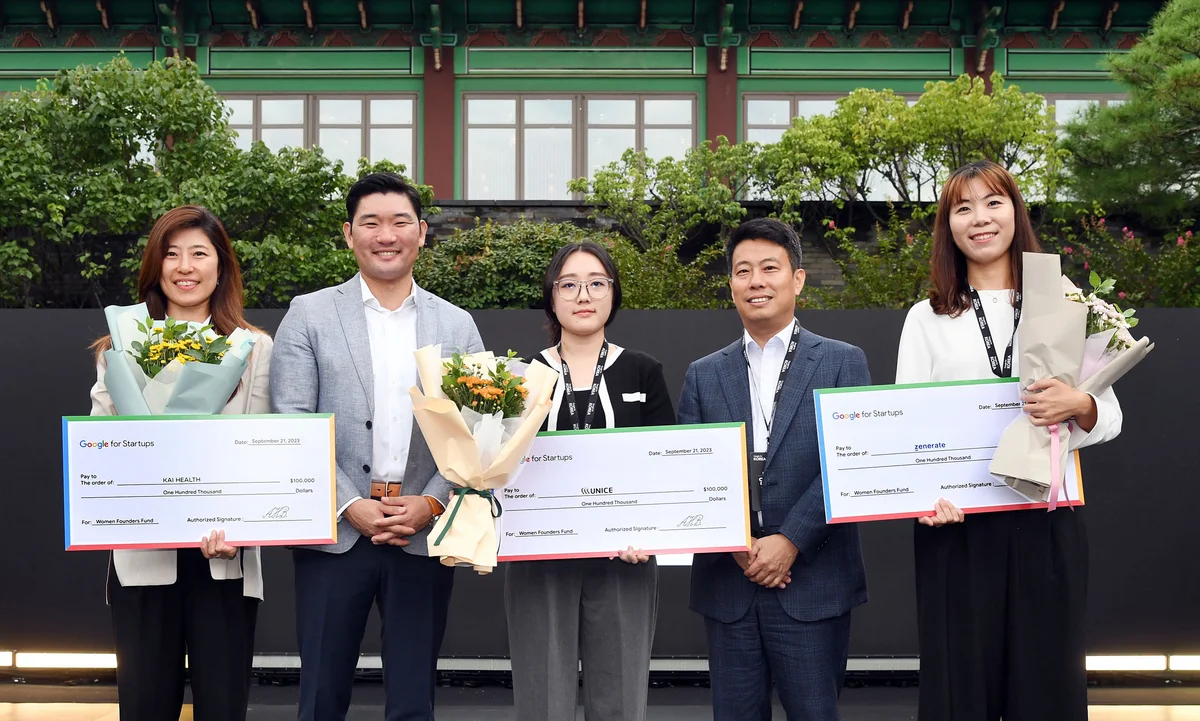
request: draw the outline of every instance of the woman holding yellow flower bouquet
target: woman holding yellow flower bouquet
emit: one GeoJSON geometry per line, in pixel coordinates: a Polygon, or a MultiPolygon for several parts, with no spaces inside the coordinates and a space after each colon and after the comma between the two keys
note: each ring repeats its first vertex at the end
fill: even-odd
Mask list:
{"type": "MultiPolygon", "coordinates": [[[[630,549],[614,550],[611,558],[527,561],[507,564],[505,595],[517,721],[574,719],[578,692],[578,663],[582,659],[584,712],[588,721],[637,721],[645,719],[650,658],[658,601],[657,568],[654,559],[630,549]]],[[[586,241],[561,248],[552,259],[544,280],[544,304],[554,345],[536,358],[561,373],[544,430],[558,430],[675,425],[676,418],[660,363],[650,355],[611,344],[604,335],[621,304],[621,288],[616,266],[602,246],[586,241]]]]}
{"type": "MultiPolygon", "coordinates": [[[[257,608],[263,594],[260,554],[257,547],[235,548],[225,542],[223,531],[216,530],[199,540],[200,549],[156,550],[117,550],[112,553],[107,584],[118,663],[118,697],[122,721],[159,721],[179,718],[183,701],[186,653],[190,675],[195,721],[245,721],[257,608]]],[[[151,229],[138,280],[138,294],[153,320],[165,322],[135,349],[136,361],[150,377],[176,358],[183,362],[219,362],[227,346],[224,338],[240,328],[257,334],[242,380],[221,411],[226,414],[270,413],[268,379],[272,340],[245,320],[241,274],[231,243],[219,219],[204,207],[184,206],[166,212],[151,229]],[[196,324],[212,328],[197,332],[196,324]]],[[[94,342],[99,376],[91,391],[92,415],[118,414],[105,384],[104,352],[112,346],[109,335],[94,342]]]]}

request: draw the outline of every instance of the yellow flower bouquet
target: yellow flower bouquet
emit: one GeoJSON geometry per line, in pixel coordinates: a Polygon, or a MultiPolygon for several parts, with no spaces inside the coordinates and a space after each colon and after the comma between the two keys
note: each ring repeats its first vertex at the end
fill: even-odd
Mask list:
{"type": "Polygon", "coordinates": [[[257,338],[253,332],[239,328],[227,337],[214,334],[210,326],[167,318],[163,321],[151,320],[145,302],[130,306],[109,306],[104,309],[113,348],[104,353],[105,383],[118,413],[125,416],[166,415],[212,415],[220,412],[240,381],[257,338]]]}
{"type": "Polygon", "coordinates": [[[213,334],[211,324],[199,327],[187,322],[178,322],[169,317],[159,326],[148,316],[144,322],[138,321],[136,326],[140,332],[145,334],[144,340],[130,342],[130,349],[137,363],[149,378],[153,378],[175,359],[182,364],[192,362],[220,364],[231,345],[227,337],[213,334]]]}

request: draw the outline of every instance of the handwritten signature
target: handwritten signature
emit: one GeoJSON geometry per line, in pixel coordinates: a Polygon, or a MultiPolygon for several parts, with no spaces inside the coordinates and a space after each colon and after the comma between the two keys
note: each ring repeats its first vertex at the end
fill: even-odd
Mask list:
{"type": "Polygon", "coordinates": [[[696,528],[700,527],[703,520],[703,515],[694,515],[686,518],[683,521],[679,523],[677,527],[682,528],[696,528]]]}
{"type": "Polygon", "coordinates": [[[263,519],[287,519],[290,508],[289,506],[280,506],[272,509],[262,516],[263,519]]]}

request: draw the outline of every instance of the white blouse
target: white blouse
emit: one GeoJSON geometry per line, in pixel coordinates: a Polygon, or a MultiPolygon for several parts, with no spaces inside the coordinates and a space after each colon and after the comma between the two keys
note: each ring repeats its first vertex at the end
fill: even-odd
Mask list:
{"type": "MultiPolygon", "coordinates": [[[[896,380],[898,384],[986,379],[995,378],[975,313],[970,308],[956,317],[934,314],[928,299],[912,306],[907,316],[899,344],[896,380]]],[[[1002,362],[1009,339],[1013,339],[1012,369],[1014,377],[1019,376],[1019,343],[1014,334],[1014,315],[1010,290],[979,290],[979,294],[999,358],[1002,362]]],[[[1097,409],[1097,421],[1091,432],[1086,432],[1072,423],[1068,448],[1072,450],[1111,440],[1120,433],[1123,419],[1121,408],[1114,391],[1110,388],[1094,397],[1097,409]]]]}

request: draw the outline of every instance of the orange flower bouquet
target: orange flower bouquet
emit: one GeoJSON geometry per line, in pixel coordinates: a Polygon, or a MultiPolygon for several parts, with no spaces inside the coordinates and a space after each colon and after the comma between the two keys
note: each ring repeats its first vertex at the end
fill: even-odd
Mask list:
{"type": "Polygon", "coordinates": [[[442,358],[440,345],[422,348],[415,353],[421,388],[410,389],[415,416],[441,474],[456,487],[445,512],[430,533],[429,555],[440,557],[444,566],[467,565],[484,575],[495,569],[498,544],[494,520],[502,512],[493,491],[512,481],[550,408],[550,398],[558,373],[540,363],[524,364],[511,353],[501,359],[488,352],[442,358]]]}

